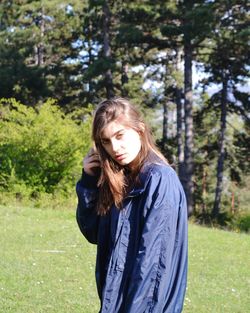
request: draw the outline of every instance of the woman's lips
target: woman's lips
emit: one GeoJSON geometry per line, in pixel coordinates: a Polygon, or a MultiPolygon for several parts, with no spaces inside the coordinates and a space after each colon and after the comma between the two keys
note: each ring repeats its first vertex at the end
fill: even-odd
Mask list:
{"type": "Polygon", "coordinates": [[[120,154],[115,156],[116,160],[120,160],[119,161],[125,158],[125,154],[120,154]]]}

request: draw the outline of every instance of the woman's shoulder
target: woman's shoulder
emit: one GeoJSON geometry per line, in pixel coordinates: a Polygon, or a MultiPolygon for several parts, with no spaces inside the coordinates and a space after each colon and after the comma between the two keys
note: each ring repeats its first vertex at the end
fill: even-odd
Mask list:
{"type": "Polygon", "coordinates": [[[151,160],[147,161],[142,168],[142,173],[147,177],[152,175],[161,176],[166,176],[164,177],[171,176],[177,176],[177,175],[173,167],[165,161],[158,157],[151,160]]]}
{"type": "Polygon", "coordinates": [[[137,180],[133,189],[132,193],[140,191],[141,192],[146,189],[156,187],[160,182],[160,184],[169,185],[173,184],[177,186],[178,185],[180,184],[178,176],[174,169],[166,162],[158,157],[153,159],[147,160],[146,161],[143,165],[138,176],[138,180],[137,180]]]}
{"type": "Polygon", "coordinates": [[[170,164],[166,160],[162,158],[154,152],[152,150],[148,155],[143,164],[142,169],[144,171],[148,171],[154,173],[175,173],[175,171],[170,164]]]}
{"type": "Polygon", "coordinates": [[[146,184],[150,182],[154,184],[154,185],[160,183],[166,185],[179,185],[180,181],[178,176],[176,172],[169,164],[161,163],[151,163],[144,167],[142,175],[145,184],[146,184]]]}

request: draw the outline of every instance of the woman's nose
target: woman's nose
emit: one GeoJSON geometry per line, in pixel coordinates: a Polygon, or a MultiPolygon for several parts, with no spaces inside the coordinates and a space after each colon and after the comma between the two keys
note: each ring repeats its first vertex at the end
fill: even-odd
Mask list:
{"type": "Polygon", "coordinates": [[[115,140],[113,140],[112,143],[112,148],[113,152],[118,152],[120,147],[119,141],[115,140]]]}

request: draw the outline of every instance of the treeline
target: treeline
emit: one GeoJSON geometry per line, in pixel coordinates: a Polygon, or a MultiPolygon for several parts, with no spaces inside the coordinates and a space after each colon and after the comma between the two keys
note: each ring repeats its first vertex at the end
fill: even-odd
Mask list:
{"type": "Polygon", "coordinates": [[[17,99],[28,106],[37,107],[50,97],[55,99],[66,115],[71,114],[77,108],[95,104],[105,97],[120,96],[128,97],[143,110],[162,113],[162,125],[154,124],[154,128],[162,128],[158,143],[169,159],[175,163],[188,198],[188,210],[190,214],[219,216],[221,211],[229,208],[233,212],[239,209],[241,197],[237,189],[245,180],[249,173],[248,159],[249,135],[249,99],[246,84],[249,79],[249,57],[248,40],[249,32],[248,5],[247,1],[146,1],[72,0],[71,2],[55,0],[34,1],[22,0],[11,1],[3,0],[0,5],[0,97],[17,99]],[[197,73],[202,73],[203,77],[196,86],[192,84],[197,73]],[[212,86],[214,91],[208,92],[212,86]]]}

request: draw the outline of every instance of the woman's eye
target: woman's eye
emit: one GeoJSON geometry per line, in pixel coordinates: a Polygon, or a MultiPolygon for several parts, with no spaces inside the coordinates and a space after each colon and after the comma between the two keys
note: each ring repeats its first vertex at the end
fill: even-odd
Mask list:
{"type": "Polygon", "coordinates": [[[119,133],[121,134],[117,134],[116,138],[119,139],[121,139],[123,137],[123,133],[119,133]]]}
{"type": "Polygon", "coordinates": [[[110,142],[107,140],[103,140],[101,141],[102,145],[106,145],[110,142]]]}

